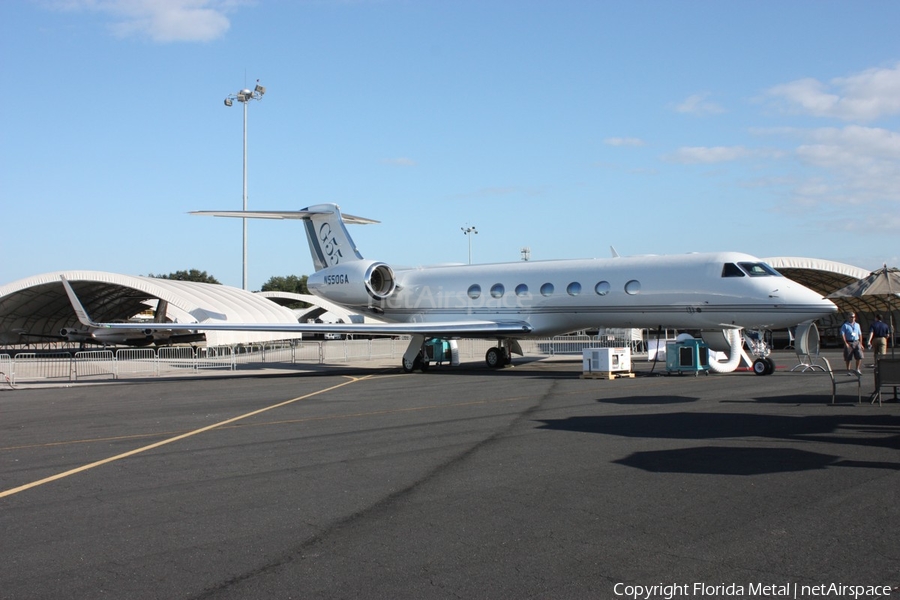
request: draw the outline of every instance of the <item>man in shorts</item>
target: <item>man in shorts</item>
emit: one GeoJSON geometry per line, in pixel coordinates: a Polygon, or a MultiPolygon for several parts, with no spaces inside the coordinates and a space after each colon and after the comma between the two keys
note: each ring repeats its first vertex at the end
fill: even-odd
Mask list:
{"type": "Polygon", "coordinates": [[[850,372],[850,366],[851,358],[855,359],[855,373],[861,376],[860,365],[863,358],[863,353],[861,345],[861,330],[859,325],[856,321],[856,317],[855,313],[850,313],[842,326],[840,331],[844,344],[843,354],[846,365],[846,369],[850,372]]]}

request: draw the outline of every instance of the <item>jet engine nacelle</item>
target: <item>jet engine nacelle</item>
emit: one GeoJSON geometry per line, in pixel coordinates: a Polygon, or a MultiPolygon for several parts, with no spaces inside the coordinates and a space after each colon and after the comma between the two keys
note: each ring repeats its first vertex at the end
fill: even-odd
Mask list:
{"type": "Polygon", "coordinates": [[[93,339],[90,332],[91,331],[68,328],[62,328],[58,331],[60,336],[71,342],[81,342],[88,341],[93,339]]]}
{"type": "Polygon", "coordinates": [[[387,264],[380,262],[361,260],[343,263],[318,271],[308,277],[307,286],[311,293],[339,304],[359,306],[369,306],[374,301],[381,301],[389,298],[396,288],[394,272],[387,264]]]}
{"type": "Polygon", "coordinates": [[[67,328],[62,328],[59,332],[60,336],[71,342],[90,342],[106,344],[121,344],[142,345],[154,342],[154,330],[147,328],[137,328],[124,330],[120,329],[102,329],[82,330],[67,328]]]}

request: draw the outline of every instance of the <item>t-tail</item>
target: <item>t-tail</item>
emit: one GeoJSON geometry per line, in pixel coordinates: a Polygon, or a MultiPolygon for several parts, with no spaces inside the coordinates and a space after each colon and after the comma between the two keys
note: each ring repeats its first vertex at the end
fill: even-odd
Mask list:
{"type": "Polygon", "coordinates": [[[289,219],[303,219],[315,271],[363,259],[345,226],[346,223],[357,224],[373,224],[379,222],[374,220],[341,213],[340,208],[335,204],[320,204],[296,211],[195,211],[190,214],[238,218],[289,219]]]}
{"type": "Polygon", "coordinates": [[[310,292],[333,302],[347,306],[364,307],[378,313],[382,303],[393,294],[396,288],[394,273],[390,266],[385,263],[363,259],[344,224],[373,224],[379,221],[341,213],[336,204],[319,204],[297,211],[197,211],[190,214],[240,218],[303,219],[315,271],[306,281],[310,292]]]}

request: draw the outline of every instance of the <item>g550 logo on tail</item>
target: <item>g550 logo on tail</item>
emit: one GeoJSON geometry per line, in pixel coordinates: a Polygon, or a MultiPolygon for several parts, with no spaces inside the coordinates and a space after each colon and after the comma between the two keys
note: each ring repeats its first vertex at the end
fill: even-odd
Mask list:
{"type": "Polygon", "coordinates": [[[323,222],[319,229],[319,238],[324,256],[329,265],[332,266],[339,264],[343,256],[337,240],[333,234],[331,226],[328,222],[323,222]]]}

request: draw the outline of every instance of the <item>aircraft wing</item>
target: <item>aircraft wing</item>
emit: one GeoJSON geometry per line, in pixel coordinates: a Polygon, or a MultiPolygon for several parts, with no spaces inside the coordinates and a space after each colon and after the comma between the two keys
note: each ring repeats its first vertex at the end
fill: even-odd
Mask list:
{"type": "MultiPolygon", "coordinates": [[[[240,331],[302,333],[327,333],[369,335],[413,335],[459,337],[490,337],[508,335],[527,335],[532,329],[531,325],[523,321],[500,321],[468,320],[451,322],[407,323],[233,323],[228,322],[143,324],[144,328],[157,329],[169,331],[240,331]]],[[[78,319],[86,327],[101,329],[135,329],[135,323],[97,323],[92,321],[68,281],[61,275],[62,282],[78,319]]]]}

